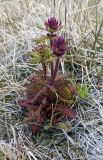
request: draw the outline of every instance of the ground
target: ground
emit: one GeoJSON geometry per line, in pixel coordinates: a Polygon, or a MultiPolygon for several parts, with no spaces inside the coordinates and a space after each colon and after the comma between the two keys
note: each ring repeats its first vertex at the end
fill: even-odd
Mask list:
{"type": "MultiPolygon", "coordinates": [[[[37,0],[1,0],[0,3],[0,160],[4,160],[8,158],[10,160],[57,160],[103,160],[103,0],[37,0]],[[44,20],[53,15],[55,15],[62,22],[63,28],[60,33],[69,41],[71,49],[68,59],[70,60],[71,71],[74,78],[82,83],[86,83],[88,87],[88,96],[84,99],[79,101],[78,105],[71,107],[76,109],[76,118],[70,121],[66,119],[59,124],[56,129],[52,128],[48,129],[48,126],[42,127],[40,131],[36,136],[32,136],[28,129],[27,124],[20,122],[20,107],[17,103],[18,99],[25,96],[25,89],[24,85],[29,75],[37,70],[39,66],[33,66],[28,64],[27,57],[29,51],[31,51],[34,46],[34,39],[46,32],[41,31],[39,26],[43,26],[44,20]]],[[[62,72],[70,72],[70,68],[66,67],[62,65],[62,72]]]]}

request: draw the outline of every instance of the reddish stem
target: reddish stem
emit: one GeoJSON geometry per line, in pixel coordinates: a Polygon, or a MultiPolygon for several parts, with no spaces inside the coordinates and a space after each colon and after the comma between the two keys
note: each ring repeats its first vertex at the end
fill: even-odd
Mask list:
{"type": "MultiPolygon", "coordinates": [[[[53,64],[53,60],[51,63],[51,67],[50,65],[51,69],[51,78],[53,75],[53,68],[54,70],[53,64]]],[[[50,40],[50,46],[52,49],[52,37],[50,40]]],[[[52,34],[52,33],[51,32],[51,34],[52,34]]]]}
{"type": "Polygon", "coordinates": [[[44,80],[46,80],[46,73],[47,71],[46,66],[44,62],[42,62],[43,73],[44,75],[44,80]]]}
{"type": "Polygon", "coordinates": [[[60,61],[59,56],[56,61],[56,62],[53,74],[51,78],[51,83],[52,85],[58,72],[59,64],[60,61]]]}
{"type": "Polygon", "coordinates": [[[54,70],[53,66],[53,62],[51,62],[51,67],[50,65],[51,69],[51,78],[53,75],[53,68],[54,70]]]}

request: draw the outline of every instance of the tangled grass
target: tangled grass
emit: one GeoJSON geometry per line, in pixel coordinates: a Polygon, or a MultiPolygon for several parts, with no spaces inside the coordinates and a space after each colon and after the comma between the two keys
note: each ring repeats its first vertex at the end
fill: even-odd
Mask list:
{"type": "MultiPolygon", "coordinates": [[[[84,1],[76,0],[33,0],[1,0],[0,3],[0,159],[21,160],[40,160],[103,160],[103,79],[103,15],[103,0],[82,0],[84,1]],[[68,58],[70,60],[70,64],[72,68],[72,74],[74,78],[82,83],[86,83],[89,88],[89,93],[87,98],[79,102],[76,108],[77,115],[75,119],[71,121],[63,121],[58,125],[58,129],[52,129],[47,130],[48,126],[45,126],[38,135],[31,138],[31,135],[27,129],[27,124],[20,122],[18,109],[20,111],[19,105],[16,103],[18,99],[25,96],[25,88],[23,87],[29,75],[40,68],[40,65],[33,66],[28,64],[27,57],[27,52],[32,50],[34,43],[34,39],[40,35],[42,31],[36,26],[40,25],[43,26],[44,21],[51,15],[55,15],[58,19],[62,21],[64,28],[61,32],[69,41],[71,46],[71,52],[68,58]]],[[[65,67],[62,62],[62,73],[69,72],[71,68],[65,67]]],[[[43,30],[42,34],[44,34],[43,30]]]]}

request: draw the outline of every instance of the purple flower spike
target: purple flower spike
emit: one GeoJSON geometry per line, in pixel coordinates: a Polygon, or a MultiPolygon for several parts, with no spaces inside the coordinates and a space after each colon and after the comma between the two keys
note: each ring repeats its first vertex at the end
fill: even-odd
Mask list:
{"type": "Polygon", "coordinates": [[[68,47],[67,43],[64,38],[63,36],[59,36],[55,38],[52,42],[52,46],[53,54],[59,57],[65,55],[63,54],[67,51],[68,47]]]}
{"type": "Polygon", "coordinates": [[[60,29],[61,29],[61,25],[57,20],[55,17],[51,17],[51,18],[47,20],[49,21],[45,21],[45,24],[44,24],[47,31],[50,32],[55,32],[60,29]]]}

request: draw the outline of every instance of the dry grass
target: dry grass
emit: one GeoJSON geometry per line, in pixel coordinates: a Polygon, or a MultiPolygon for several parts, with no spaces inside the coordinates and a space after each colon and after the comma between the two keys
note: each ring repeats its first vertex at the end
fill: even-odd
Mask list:
{"type": "Polygon", "coordinates": [[[103,9],[103,0],[39,0],[1,0],[0,3],[0,154],[0,158],[5,159],[6,156],[11,160],[52,160],[103,160],[103,79],[103,9]],[[19,109],[17,108],[19,107],[15,102],[24,95],[25,88],[23,86],[29,74],[38,69],[38,66],[30,66],[26,60],[25,62],[27,52],[31,50],[34,45],[33,39],[41,34],[41,32],[37,27],[38,24],[42,26],[45,20],[52,15],[54,15],[63,22],[64,28],[61,32],[66,38],[70,39],[70,43],[72,47],[70,58],[72,62],[72,66],[78,79],[82,82],[86,82],[89,87],[89,94],[87,99],[81,101],[76,108],[77,115],[75,120],[71,121],[66,121],[67,126],[58,126],[58,130],[50,129],[48,131],[45,129],[41,129],[41,133],[39,133],[32,141],[30,133],[26,129],[26,124],[21,124],[17,114],[19,109]]]}

